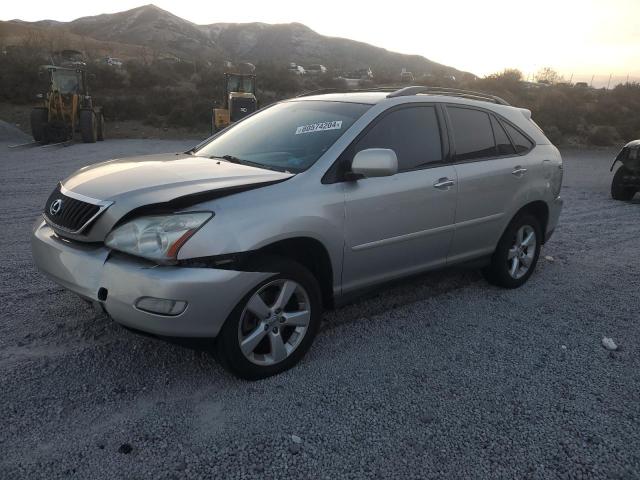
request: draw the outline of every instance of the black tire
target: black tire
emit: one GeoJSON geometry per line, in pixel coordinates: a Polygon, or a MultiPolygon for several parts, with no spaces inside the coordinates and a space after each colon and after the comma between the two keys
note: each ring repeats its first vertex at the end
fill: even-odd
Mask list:
{"type": "Polygon", "coordinates": [[[37,107],[32,109],[30,119],[31,129],[33,138],[37,142],[46,142],[46,127],[48,123],[48,110],[44,107],[37,107]]]}
{"type": "MultiPolygon", "coordinates": [[[[298,263],[284,258],[276,257],[264,257],[259,260],[259,271],[280,272],[261,282],[246,295],[238,304],[227,319],[215,343],[217,357],[222,365],[233,374],[241,378],[249,380],[256,380],[275,375],[289,369],[298,363],[311,346],[319,328],[322,314],[322,304],[320,288],[316,279],[307,269],[298,263]],[[301,286],[306,292],[309,300],[310,320],[306,331],[297,347],[283,360],[278,363],[268,365],[259,365],[251,361],[241,352],[239,335],[243,313],[248,302],[259,290],[273,282],[281,279],[286,280],[292,280],[301,286]]],[[[286,335],[283,327],[281,334],[286,335]]],[[[265,341],[269,341],[264,333],[265,341]]]]}
{"type": "Polygon", "coordinates": [[[524,213],[516,216],[508,226],[499,241],[496,249],[492,257],[490,265],[483,270],[483,274],[489,283],[502,287],[511,289],[520,287],[527,281],[533,272],[538,260],[543,239],[543,235],[540,221],[534,216],[528,213],[524,213]],[[512,260],[509,259],[509,252],[514,246],[518,232],[522,229],[528,227],[535,232],[535,248],[532,257],[529,261],[530,263],[526,272],[517,278],[510,273],[510,269],[512,260]]]}
{"type": "Polygon", "coordinates": [[[104,117],[102,113],[101,112],[97,114],[97,141],[103,141],[104,139],[105,128],[104,123],[104,117]]]}
{"type": "Polygon", "coordinates": [[[616,172],[612,180],[611,189],[611,195],[614,200],[629,201],[633,198],[637,191],[637,189],[623,186],[623,177],[631,173],[629,169],[622,165],[616,172]]]}
{"type": "Polygon", "coordinates": [[[80,129],[81,135],[83,142],[88,143],[95,143],[97,139],[97,127],[98,123],[97,120],[96,115],[93,110],[80,110],[80,129]]]}

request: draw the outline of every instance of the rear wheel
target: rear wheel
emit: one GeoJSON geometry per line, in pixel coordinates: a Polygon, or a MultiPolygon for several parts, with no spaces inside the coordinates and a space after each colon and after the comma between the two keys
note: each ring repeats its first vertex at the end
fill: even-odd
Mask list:
{"type": "Polygon", "coordinates": [[[33,139],[37,142],[46,142],[46,128],[48,121],[48,110],[44,107],[38,107],[32,109],[30,120],[33,139]]]}
{"type": "Polygon", "coordinates": [[[104,139],[104,117],[102,113],[101,112],[97,114],[97,140],[99,141],[103,141],[104,139]]]}
{"type": "Polygon", "coordinates": [[[321,296],[318,283],[308,270],[298,263],[285,259],[269,259],[261,263],[261,270],[280,272],[270,278],[262,282],[240,301],[225,323],[217,340],[217,352],[223,366],[241,378],[253,380],[275,375],[292,367],[302,358],[311,345],[319,327],[321,315],[321,296]]]}
{"type": "Polygon", "coordinates": [[[614,200],[627,201],[631,200],[637,191],[637,189],[630,187],[625,187],[623,184],[624,176],[631,174],[631,172],[626,166],[621,166],[614,175],[611,186],[611,195],[614,200]]]}
{"type": "Polygon", "coordinates": [[[80,129],[81,135],[83,142],[88,143],[95,143],[97,139],[97,134],[98,124],[97,120],[96,115],[93,110],[80,110],[80,129]]]}
{"type": "Polygon", "coordinates": [[[542,233],[540,223],[537,218],[529,214],[522,214],[515,217],[504,232],[492,257],[491,264],[483,270],[484,277],[491,283],[506,288],[517,288],[524,284],[532,274],[537,263],[541,247],[542,233]]]}

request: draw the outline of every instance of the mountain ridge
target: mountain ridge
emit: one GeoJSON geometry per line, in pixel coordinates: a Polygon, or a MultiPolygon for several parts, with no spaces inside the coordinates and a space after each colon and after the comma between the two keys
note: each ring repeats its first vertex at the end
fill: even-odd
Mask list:
{"type": "Polygon", "coordinates": [[[441,73],[457,76],[465,73],[454,68],[434,62],[422,56],[398,53],[362,42],[345,38],[325,36],[298,22],[274,24],[259,22],[238,23],[222,22],[198,25],[151,4],[121,12],[84,17],[67,22],[44,20],[33,22],[14,20],[0,22],[0,46],[6,46],[35,36],[52,38],[51,47],[72,48],[95,54],[133,59],[150,55],[155,58],[171,56],[185,61],[221,61],[286,64],[293,62],[300,64],[322,64],[339,71],[345,71],[371,67],[374,71],[399,72],[403,68],[418,74],[441,73]],[[61,47],[65,40],[70,46],[61,47]]]}

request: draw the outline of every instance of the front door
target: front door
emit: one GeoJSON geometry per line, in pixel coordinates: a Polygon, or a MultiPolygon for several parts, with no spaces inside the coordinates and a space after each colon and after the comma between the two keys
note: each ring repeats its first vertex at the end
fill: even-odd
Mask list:
{"type": "Polygon", "coordinates": [[[388,148],[394,150],[398,158],[399,173],[389,177],[367,178],[345,183],[345,245],[343,275],[343,292],[347,293],[356,289],[430,268],[445,264],[452,238],[456,203],[457,181],[454,167],[443,163],[443,152],[438,118],[434,105],[403,106],[383,114],[345,154],[352,156],[359,151],[369,148],[388,148]]]}

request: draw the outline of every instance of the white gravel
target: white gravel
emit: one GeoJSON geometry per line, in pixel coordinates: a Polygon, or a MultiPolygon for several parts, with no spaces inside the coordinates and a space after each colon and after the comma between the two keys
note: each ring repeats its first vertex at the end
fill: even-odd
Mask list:
{"type": "Polygon", "coordinates": [[[31,226],[56,181],[83,165],[116,156],[180,150],[191,142],[126,140],[68,147],[14,151],[0,145],[0,241],[4,257],[0,274],[1,311],[0,332],[0,478],[107,478],[452,478],[606,478],[640,478],[640,301],[640,203],[615,202],[609,198],[610,164],[614,151],[565,151],[565,208],[558,231],[542,253],[555,261],[542,261],[528,284],[514,292],[490,287],[475,270],[438,272],[394,286],[370,298],[328,314],[314,346],[298,368],[271,379],[250,383],[231,378],[196,342],[185,346],[132,334],[34,271],[28,245],[31,226]],[[620,339],[621,349],[608,351],[599,344],[604,336],[620,339]]]}

